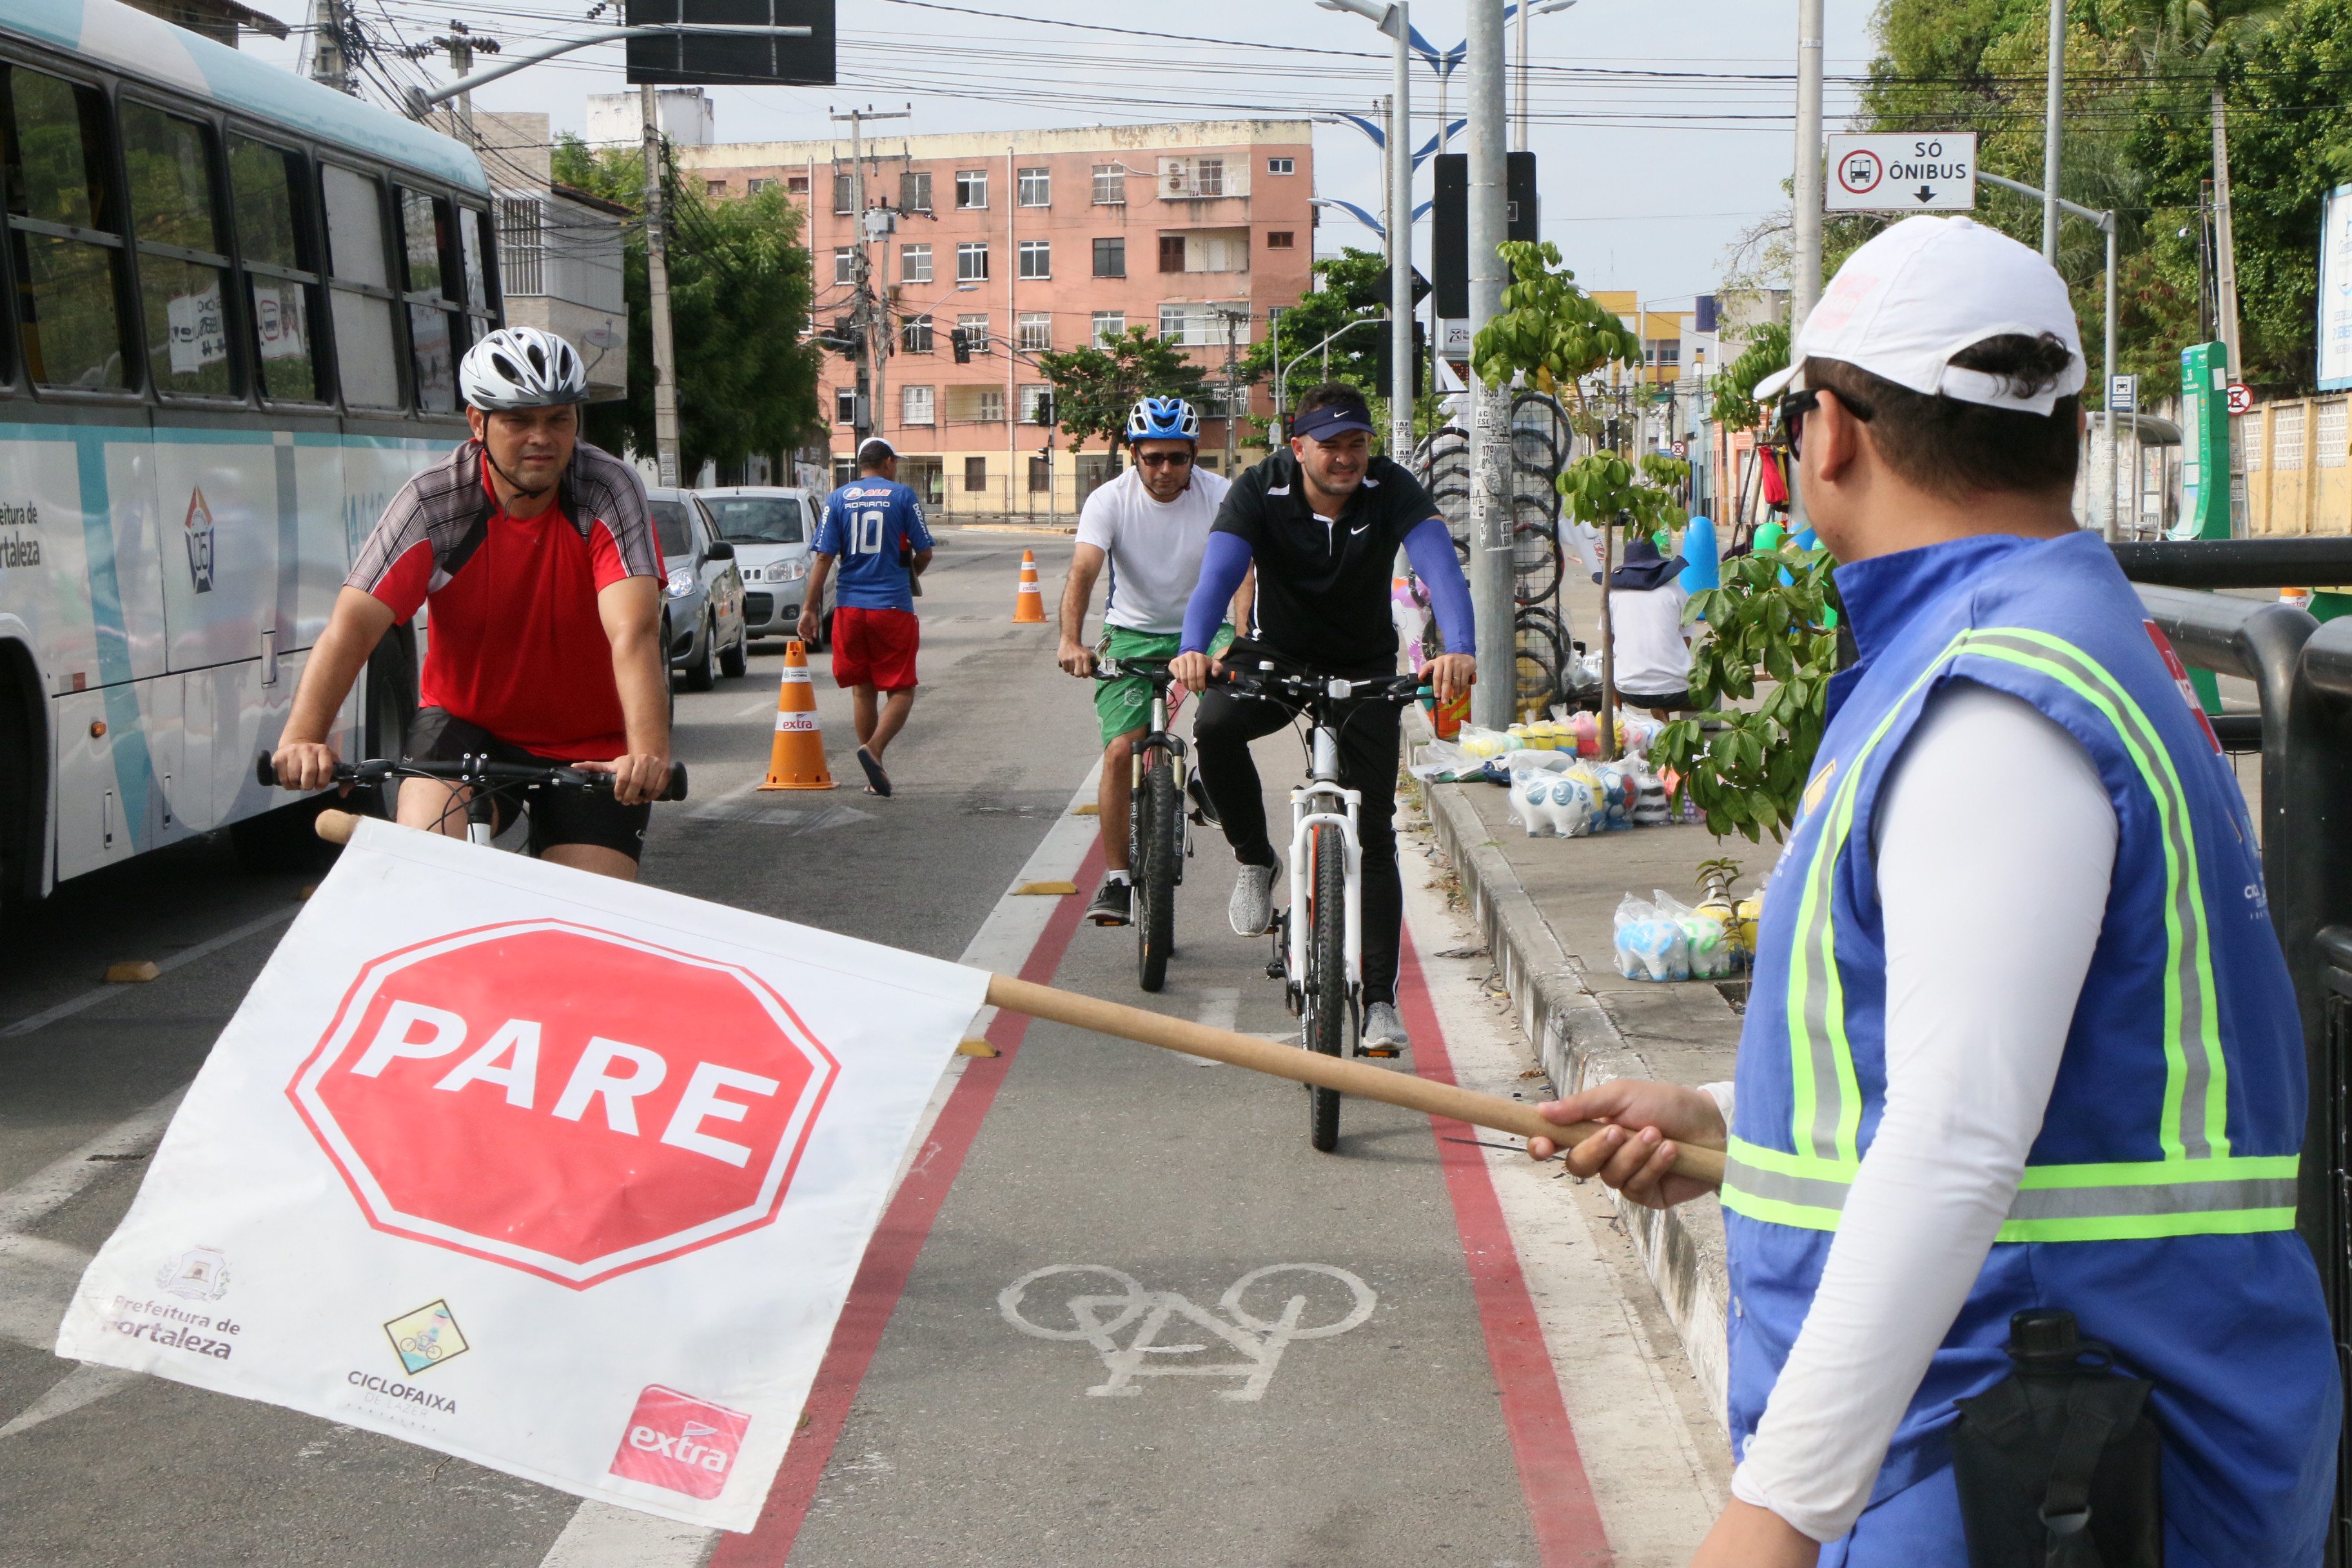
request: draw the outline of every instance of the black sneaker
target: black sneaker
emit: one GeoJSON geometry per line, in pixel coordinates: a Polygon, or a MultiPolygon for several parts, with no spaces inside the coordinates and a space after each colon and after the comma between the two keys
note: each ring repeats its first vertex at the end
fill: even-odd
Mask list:
{"type": "Polygon", "coordinates": [[[1185,790],[1191,805],[1190,818],[1194,825],[1221,829],[1222,824],[1203,783],[1197,772],[1187,776],[1185,790]]]}
{"type": "Polygon", "coordinates": [[[1098,926],[1125,926],[1130,922],[1131,887],[1130,882],[1106,878],[1086,912],[1086,918],[1098,926]]]}

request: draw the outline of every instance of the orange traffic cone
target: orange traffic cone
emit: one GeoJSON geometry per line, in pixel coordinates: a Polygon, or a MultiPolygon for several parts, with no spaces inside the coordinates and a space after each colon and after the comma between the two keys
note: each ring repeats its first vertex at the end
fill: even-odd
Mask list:
{"type": "Polygon", "coordinates": [[[826,769],[824,751],[803,644],[796,639],[788,642],[776,716],[770,769],[761,790],[830,789],[836,786],[826,769]]]}
{"type": "Polygon", "coordinates": [[[1047,620],[1043,606],[1042,593],[1033,551],[1024,550],[1013,624],[1044,624],[1047,620]]]}

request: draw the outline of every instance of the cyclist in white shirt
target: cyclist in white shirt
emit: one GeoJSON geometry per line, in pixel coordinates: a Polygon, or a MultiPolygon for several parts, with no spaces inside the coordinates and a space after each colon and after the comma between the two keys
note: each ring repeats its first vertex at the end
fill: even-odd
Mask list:
{"type": "MultiPolygon", "coordinates": [[[[1134,465],[1093,492],[1082,509],[1073,562],[1060,605],[1058,664],[1073,677],[1092,678],[1098,657],[1117,661],[1171,659],[1178,653],[1186,606],[1199,578],[1202,558],[1229,481],[1196,465],[1200,415],[1188,402],[1173,397],[1146,397],[1132,406],[1125,432],[1134,465]],[[1082,634],[1095,584],[1108,563],[1110,574],[1100,648],[1087,646],[1082,634]]],[[[1108,873],[1086,916],[1098,926],[1127,925],[1131,903],[1128,831],[1131,788],[1130,750],[1148,722],[1151,689],[1139,676],[1100,681],[1094,695],[1105,749],[1098,793],[1099,825],[1108,873]]],[[[1245,583],[1234,600],[1237,618],[1246,618],[1251,584],[1245,583]]],[[[1232,641],[1234,627],[1228,623],[1218,633],[1216,651],[1232,641]]]]}

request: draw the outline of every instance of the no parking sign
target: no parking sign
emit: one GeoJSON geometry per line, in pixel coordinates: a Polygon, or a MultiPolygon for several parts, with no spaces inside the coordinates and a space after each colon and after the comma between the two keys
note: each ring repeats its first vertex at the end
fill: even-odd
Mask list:
{"type": "Polygon", "coordinates": [[[373,822],[363,826],[254,984],[190,1090],[130,1213],[89,1269],[59,1331],[58,1354],[153,1373],[397,1436],[562,1489],[694,1524],[748,1531],[757,1517],[920,1110],[988,985],[981,972],[373,822]]]}

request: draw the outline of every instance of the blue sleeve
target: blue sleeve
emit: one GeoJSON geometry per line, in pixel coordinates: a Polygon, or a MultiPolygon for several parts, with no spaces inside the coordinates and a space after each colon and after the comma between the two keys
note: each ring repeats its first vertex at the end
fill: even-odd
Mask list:
{"type": "Polygon", "coordinates": [[[904,498],[905,512],[902,526],[904,536],[916,551],[932,550],[934,545],[920,502],[910,488],[904,498]]]}
{"type": "Polygon", "coordinates": [[[831,497],[822,505],[818,522],[812,546],[813,552],[837,557],[841,554],[839,537],[838,510],[831,497]]]}
{"type": "Polygon", "coordinates": [[[1225,618],[1230,604],[1248,572],[1254,556],[1248,542],[1235,534],[1213,531],[1208,540],[1198,583],[1186,608],[1180,652],[1206,652],[1225,618]]]}
{"type": "Polygon", "coordinates": [[[1429,518],[1415,527],[1406,537],[1405,549],[1410,563],[1426,588],[1447,653],[1475,654],[1475,619],[1470,594],[1454,544],[1442,519],[1429,518]]]}

